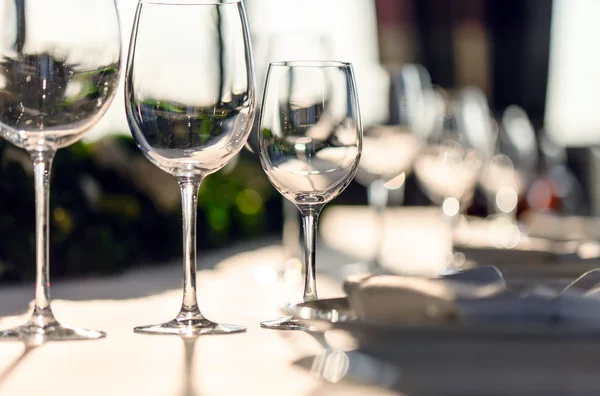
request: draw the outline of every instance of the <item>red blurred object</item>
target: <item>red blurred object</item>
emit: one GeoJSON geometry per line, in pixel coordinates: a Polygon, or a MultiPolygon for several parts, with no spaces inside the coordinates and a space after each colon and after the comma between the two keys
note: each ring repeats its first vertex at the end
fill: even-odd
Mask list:
{"type": "Polygon", "coordinates": [[[535,181],[528,192],[524,201],[523,204],[532,209],[538,211],[560,211],[561,205],[561,199],[558,195],[556,185],[551,178],[544,177],[535,181]]]}

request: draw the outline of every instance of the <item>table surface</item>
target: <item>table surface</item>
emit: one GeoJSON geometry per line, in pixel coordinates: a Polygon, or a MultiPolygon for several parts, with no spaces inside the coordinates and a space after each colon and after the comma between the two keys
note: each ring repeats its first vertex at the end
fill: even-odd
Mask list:
{"type": "MultiPolygon", "coordinates": [[[[282,252],[275,240],[266,239],[199,256],[198,293],[202,312],[212,320],[248,326],[247,333],[186,339],[176,336],[153,336],[132,333],[133,326],[162,322],[175,316],[181,300],[181,267],[177,264],[160,267],[140,268],[119,276],[57,282],[53,284],[53,310],[60,321],[74,326],[107,331],[108,338],[95,341],[57,342],[29,348],[18,342],[0,342],[0,395],[187,395],[363,395],[367,394],[442,395],[530,395],[600,394],[600,340],[480,340],[415,337],[391,341],[383,351],[355,350],[357,344],[345,334],[312,334],[297,331],[285,332],[261,329],[258,322],[279,317],[278,306],[284,299],[282,291],[291,288],[276,282],[272,269],[282,262],[282,252]]],[[[27,318],[23,312],[31,299],[32,287],[26,285],[0,288],[0,329],[22,323],[27,318]]],[[[337,268],[353,259],[331,248],[320,247],[318,261],[326,269],[337,268]]],[[[319,273],[319,290],[321,298],[343,296],[339,280],[319,273]]]]}
{"type": "MultiPolygon", "coordinates": [[[[247,333],[199,337],[191,340],[176,336],[159,336],[135,334],[132,330],[135,325],[157,323],[175,316],[181,301],[181,284],[182,268],[178,265],[138,270],[116,277],[56,282],[53,286],[53,310],[60,321],[75,326],[106,331],[109,335],[103,340],[49,343],[29,348],[18,342],[0,342],[0,395],[168,395],[190,395],[319,394],[326,384],[302,365],[302,358],[314,358],[324,351],[319,341],[307,333],[297,331],[285,332],[261,329],[259,321],[279,317],[278,305],[282,300],[281,286],[273,282],[272,270],[282,259],[281,249],[269,240],[199,257],[199,265],[210,269],[198,271],[198,293],[203,313],[212,320],[247,326],[247,333]]],[[[26,318],[26,314],[14,315],[25,310],[32,293],[31,286],[5,287],[0,290],[0,328],[7,328],[22,323],[26,318]]],[[[323,297],[342,295],[339,283],[323,276],[319,281],[320,292],[323,297]]],[[[341,385],[335,389],[346,389],[345,394],[354,394],[357,388],[341,385]]],[[[322,250],[321,254],[325,260],[328,252],[322,250]]]]}

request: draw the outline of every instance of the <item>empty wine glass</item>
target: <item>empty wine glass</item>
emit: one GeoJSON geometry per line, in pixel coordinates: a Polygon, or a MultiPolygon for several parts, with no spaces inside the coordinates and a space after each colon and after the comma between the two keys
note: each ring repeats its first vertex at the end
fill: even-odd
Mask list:
{"type": "MultiPolygon", "coordinates": [[[[418,156],[414,168],[417,179],[424,192],[434,204],[441,205],[443,214],[446,216],[452,227],[456,224],[461,213],[472,200],[475,188],[483,161],[483,156],[471,139],[472,135],[468,135],[463,128],[463,122],[459,121],[461,108],[442,93],[438,91],[437,105],[440,117],[438,123],[437,132],[431,134],[428,140],[427,145],[418,156]]],[[[448,262],[450,266],[460,266],[464,261],[464,257],[458,257],[451,250],[448,262]]]]}
{"type": "Polygon", "coordinates": [[[491,116],[486,94],[480,89],[473,86],[469,86],[460,91],[454,103],[457,126],[470,146],[479,153],[483,160],[487,161],[494,155],[497,139],[497,129],[491,116]]]}
{"type": "Polygon", "coordinates": [[[385,273],[381,263],[381,252],[384,235],[385,221],[384,216],[388,201],[390,190],[398,190],[402,198],[406,176],[412,169],[413,164],[421,145],[420,138],[423,112],[421,108],[424,104],[424,92],[432,87],[429,74],[423,66],[415,64],[408,64],[403,66],[399,73],[390,77],[391,98],[390,103],[390,124],[365,126],[361,159],[356,177],[357,181],[368,189],[368,204],[374,210],[375,224],[373,230],[375,245],[371,258],[366,263],[351,264],[344,269],[345,273],[360,272],[385,273]]]}
{"type": "Polygon", "coordinates": [[[515,168],[518,172],[526,185],[530,185],[537,176],[538,160],[538,151],[537,140],[535,130],[525,110],[519,106],[515,105],[511,105],[504,111],[502,116],[498,139],[499,146],[498,148],[499,152],[504,153],[512,160],[515,168]]]}
{"type": "Polygon", "coordinates": [[[243,148],[251,129],[255,112],[255,95],[251,47],[245,9],[242,0],[159,1],[139,0],[135,16],[126,75],[126,110],[133,137],[144,154],[154,165],[177,178],[182,194],[184,273],[183,302],[176,319],[160,324],[136,327],[135,332],[184,335],[233,333],[246,330],[242,326],[218,324],[205,319],[198,306],[196,288],[196,220],[198,192],[202,179],[222,168],[243,148]]]}
{"type": "Polygon", "coordinates": [[[489,196],[491,190],[498,191],[505,185],[513,182],[510,160],[505,156],[497,155],[497,143],[498,129],[497,124],[491,116],[487,98],[483,91],[476,87],[470,86],[461,90],[455,103],[457,128],[464,136],[463,141],[469,145],[481,161],[481,168],[478,173],[480,183],[489,196]]]}
{"type": "Polygon", "coordinates": [[[40,337],[50,340],[73,340],[102,338],[106,333],[75,328],[60,324],[55,318],[50,306],[49,279],[49,184],[52,161],[57,149],[71,145],[100,120],[113,99],[119,80],[121,53],[120,29],[115,0],[100,0],[93,2],[68,2],[57,0],[16,0],[0,6],[0,28],[2,32],[0,43],[0,132],[5,139],[28,151],[34,163],[36,227],[36,282],[34,308],[31,318],[22,326],[0,332],[0,339],[18,339],[40,337]]]}
{"type": "Polygon", "coordinates": [[[494,185],[489,186],[490,198],[493,203],[493,211],[497,214],[507,214],[512,222],[516,224],[516,211],[519,198],[527,189],[530,184],[536,179],[538,162],[537,142],[534,128],[529,119],[526,112],[519,106],[511,105],[503,113],[498,133],[497,150],[492,162],[496,166],[488,167],[496,176],[489,179],[497,181],[494,185]]]}
{"type": "MultiPolygon", "coordinates": [[[[270,62],[283,60],[294,61],[320,60],[331,59],[331,44],[327,37],[309,30],[280,32],[261,38],[263,42],[263,48],[259,71],[260,77],[258,83],[264,86],[267,70],[270,62]]],[[[281,309],[287,313],[291,307],[301,301],[291,301],[298,296],[294,293],[299,286],[302,257],[300,215],[294,204],[283,198],[282,208],[283,226],[282,239],[283,259],[275,269],[276,273],[275,277],[281,287],[281,309]]],[[[248,140],[252,152],[258,153],[258,140],[259,132],[257,127],[248,140]]],[[[259,120],[255,120],[256,125],[259,120]]]]}
{"type": "MultiPolygon", "coordinates": [[[[286,198],[296,205],[301,214],[304,231],[304,284],[303,301],[317,300],[315,256],[317,224],[319,215],[324,205],[340,194],[352,180],[356,172],[362,147],[362,129],[353,70],[350,63],[330,61],[286,61],[270,63],[263,99],[260,123],[259,147],[261,163],[271,183],[286,198]]],[[[260,323],[263,327],[282,330],[305,329],[293,316],[260,323]]]]}
{"type": "Polygon", "coordinates": [[[485,166],[481,176],[481,185],[487,196],[490,226],[494,225],[498,232],[495,233],[494,241],[498,246],[508,248],[515,247],[520,238],[521,231],[517,224],[517,214],[519,199],[535,179],[538,164],[537,143],[534,129],[525,111],[519,106],[511,105],[503,113],[500,126],[495,125],[498,130],[498,136],[495,153],[485,166]]]}

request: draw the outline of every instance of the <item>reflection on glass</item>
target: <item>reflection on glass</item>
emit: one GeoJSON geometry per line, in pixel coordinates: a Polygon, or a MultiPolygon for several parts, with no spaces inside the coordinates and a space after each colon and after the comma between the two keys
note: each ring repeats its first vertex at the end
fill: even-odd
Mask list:
{"type": "MultiPolygon", "coordinates": [[[[259,146],[261,163],[271,183],[283,196],[296,205],[303,217],[305,249],[304,271],[305,275],[303,301],[317,300],[315,261],[316,234],[318,217],[324,205],[341,193],[352,180],[356,172],[362,146],[362,130],[352,67],[349,63],[322,61],[275,62],[270,65],[264,94],[260,126],[259,146]]],[[[261,323],[263,327],[278,329],[306,329],[293,318],[284,318],[279,320],[261,323]]]]}
{"type": "Polygon", "coordinates": [[[196,294],[196,219],[198,192],[202,179],[222,168],[245,146],[255,113],[255,95],[252,66],[251,48],[244,7],[241,1],[232,0],[227,2],[213,1],[177,3],[147,2],[141,1],[137,8],[131,40],[126,79],[126,109],[131,132],[143,153],[154,165],[176,177],[181,190],[183,213],[184,287],[182,305],[176,319],[161,324],[137,327],[136,332],[183,335],[232,333],[246,330],[241,326],[217,324],[206,319],[200,312],[196,294]]]}
{"type": "Polygon", "coordinates": [[[74,143],[99,121],[113,99],[119,78],[121,55],[121,41],[117,12],[114,0],[100,0],[93,2],[66,2],[59,0],[38,1],[32,0],[4,1],[0,11],[0,134],[10,142],[28,151],[34,164],[36,215],[36,279],[34,311],[29,321],[20,327],[0,332],[0,339],[28,339],[41,336],[44,340],[72,340],[101,338],[105,336],[104,332],[82,330],[63,325],[56,320],[50,307],[49,254],[49,186],[51,167],[56,150],[74,143]]]}

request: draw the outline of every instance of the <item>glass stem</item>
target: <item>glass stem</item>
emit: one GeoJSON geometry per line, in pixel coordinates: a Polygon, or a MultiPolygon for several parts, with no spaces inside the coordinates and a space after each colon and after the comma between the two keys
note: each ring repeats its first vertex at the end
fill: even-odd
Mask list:
{"type": "Polygon", "coordinates": [[[302,215],[303,228],[304,234],[305,274],[303,298],[303,301],[310,301],[318,299],[316,281],[316,267],[315,263],[316,251],[316,238],[318,223],[318,219],[323,206],[321,205],[307,205],[299,208],[302,215]]]}
{"type": "Polygon", "coordinates": [[[49,256],[49,184],[52,162],[55,155],[55,150],[49,150],[45,151],[32,151],[30,154],[33,162],[34,172],[35,196],[36,230],[36,275],[35,306],[32,320],[42,327],[54,321],[50,306],[49,256]]]}
{"type": "Polygon", "coordinates": [[[381,268],[380,264],[381,254],[383,244],[385,221],[385,211],[388,203],[389,193],[388,189],[386,188],[383,180],[376,180],[368,186],[368,202],[371,207],[373,207],[375,215],[375,225],[373,233],[375,237],[375,245],[373,255],[369,263],[372,268],[370,269],[376,269],[381,268]]]}
{"type": "Polygon", "coordinates": [[[198,193],[202,178],[200,177],[182,177],[177,180],[181,190],[183,225],[183,248],[184,270],[184,283],[182,307],[180,311],[179,318],[197,318],[202,316],[198,306],[196,288],[196,260],[197,256],[196,247],[196,224],[198,193]]]}

